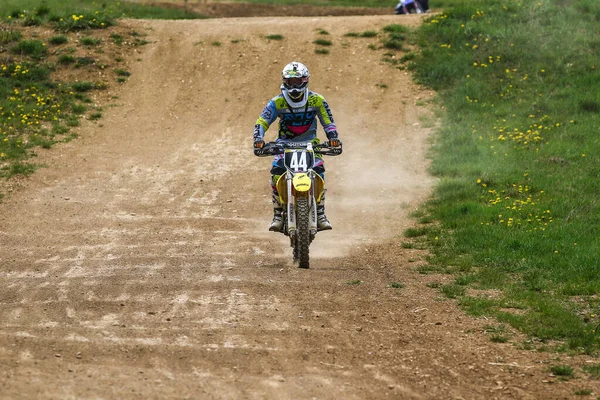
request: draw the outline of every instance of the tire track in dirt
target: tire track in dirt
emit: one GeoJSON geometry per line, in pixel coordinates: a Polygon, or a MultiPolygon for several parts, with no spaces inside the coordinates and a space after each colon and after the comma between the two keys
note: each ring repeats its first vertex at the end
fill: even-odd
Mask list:
{"type": "MultiPolygon", "coordinates": [[[[84,126],[81,139],[40,157],[54,167],[37,172],[26,186],[3,203],[0,213],[0,320],[0,389],[7,398],[205,398],[209,399],[568,398],[579,382],[543,383],[551,356],[520,351],[508,344],[491,344],[484,330],[489,321],[469,319],[425,284],[449,277],[416,275],[413,268],[423,264],[424,252],[403,248],[399,235],[410,223],[406,215],[430,193],[432,180],[426,173],[427,109],[414,105],[431,97],[413,84],[408,75],[381,62],[380,53],[367,49],[368,40],[344,38],[346,32],[378,29],[399,19],[391,17],[273,18],[165,22],[124,22],[148,33],[150,42],[131,66],[132,77],[118,99],[121,106],[106,113],[101,123],[84,126]],[[345,143],[344,156],[327,161],[328,211],[336,229],[317,236],[312,270],[303,271],[293,267],[285,238],[266,232],[271,213],[267,161],[251,156],[251,129],[265,102],[278,91],[280,68],[294,58],[305,62],[312,72],[311,88],[325,95],[331,105],[345,143]],[[328,29],[334,42],[329,57],[313,54],[317,29],[328,29]],[[284,33],[285,41],[266,41],[265,34],[284,33]],[[391,282],[403,282],[403,289],[389,288],[391,282]]],[[[401,21],[414,25],[420,20],[409,17],[401,21]]]]}

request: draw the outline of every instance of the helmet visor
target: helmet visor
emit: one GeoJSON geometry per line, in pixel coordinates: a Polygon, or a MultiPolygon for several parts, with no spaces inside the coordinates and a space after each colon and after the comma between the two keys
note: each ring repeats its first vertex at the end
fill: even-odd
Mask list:
{"type": "Polygon", "coordinates": [[[283,78],[283,82],[284,86],[288,89],[292,89],[295,88],[300,89],[304,87],[307,83],[309,78],[305,77],[290,77],[288,78],[283,78]]]}

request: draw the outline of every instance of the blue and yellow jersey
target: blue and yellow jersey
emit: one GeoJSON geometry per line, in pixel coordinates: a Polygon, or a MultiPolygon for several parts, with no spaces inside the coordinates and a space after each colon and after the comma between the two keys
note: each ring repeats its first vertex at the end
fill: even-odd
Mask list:
{"type": "Polygon", "coordinates": [[[331,111],[324,97],[317,93],[310,91],[308,93],[308,100],[305,106],[298,108],[291,108],[281,94],[271,99],[262,112],[256,123],[254,131],[254,137],[264,139],[265,133],[276,119],[279,118],[279,128],[278,141],[287,141],[300,142],[309,141],[317,137],[317,123],[316,119],[318,118],[327,136],[329,137],[329,133],[337,130],[331,111]]]}

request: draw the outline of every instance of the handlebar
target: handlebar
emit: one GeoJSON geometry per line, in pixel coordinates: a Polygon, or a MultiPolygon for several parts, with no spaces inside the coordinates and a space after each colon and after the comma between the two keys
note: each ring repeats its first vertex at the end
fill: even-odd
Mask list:
{"type": "MultiPolygon", "coordinates": [[[[276,142],[267,142],[262,149],[253,149],[256,156],[263,157],[283,154],[286,149],[292,149],[307,148],[307,142],[302,142],[296,143],[292,142],[288,143],[276,142]]],[[[331,156],[337,156],[342,154],[343,149],[341,145],[338,147],[332,147],[328,142],[313,145],[313,150],[315,154],[331,156]]]]}

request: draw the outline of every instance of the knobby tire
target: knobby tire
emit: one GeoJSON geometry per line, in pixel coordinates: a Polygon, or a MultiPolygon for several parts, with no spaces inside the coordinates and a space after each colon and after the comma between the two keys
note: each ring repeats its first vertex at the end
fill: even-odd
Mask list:
{"type": "Polygon", "coordinates": [[[309,248],[311,240],[310,235],[310,209],[307,197],[298,197],[296,200],[296,225],[297,223],[295,254],[299,263],[299,267],[302,268],[308,269],[310,265],[309,256],[309,248]]]}

